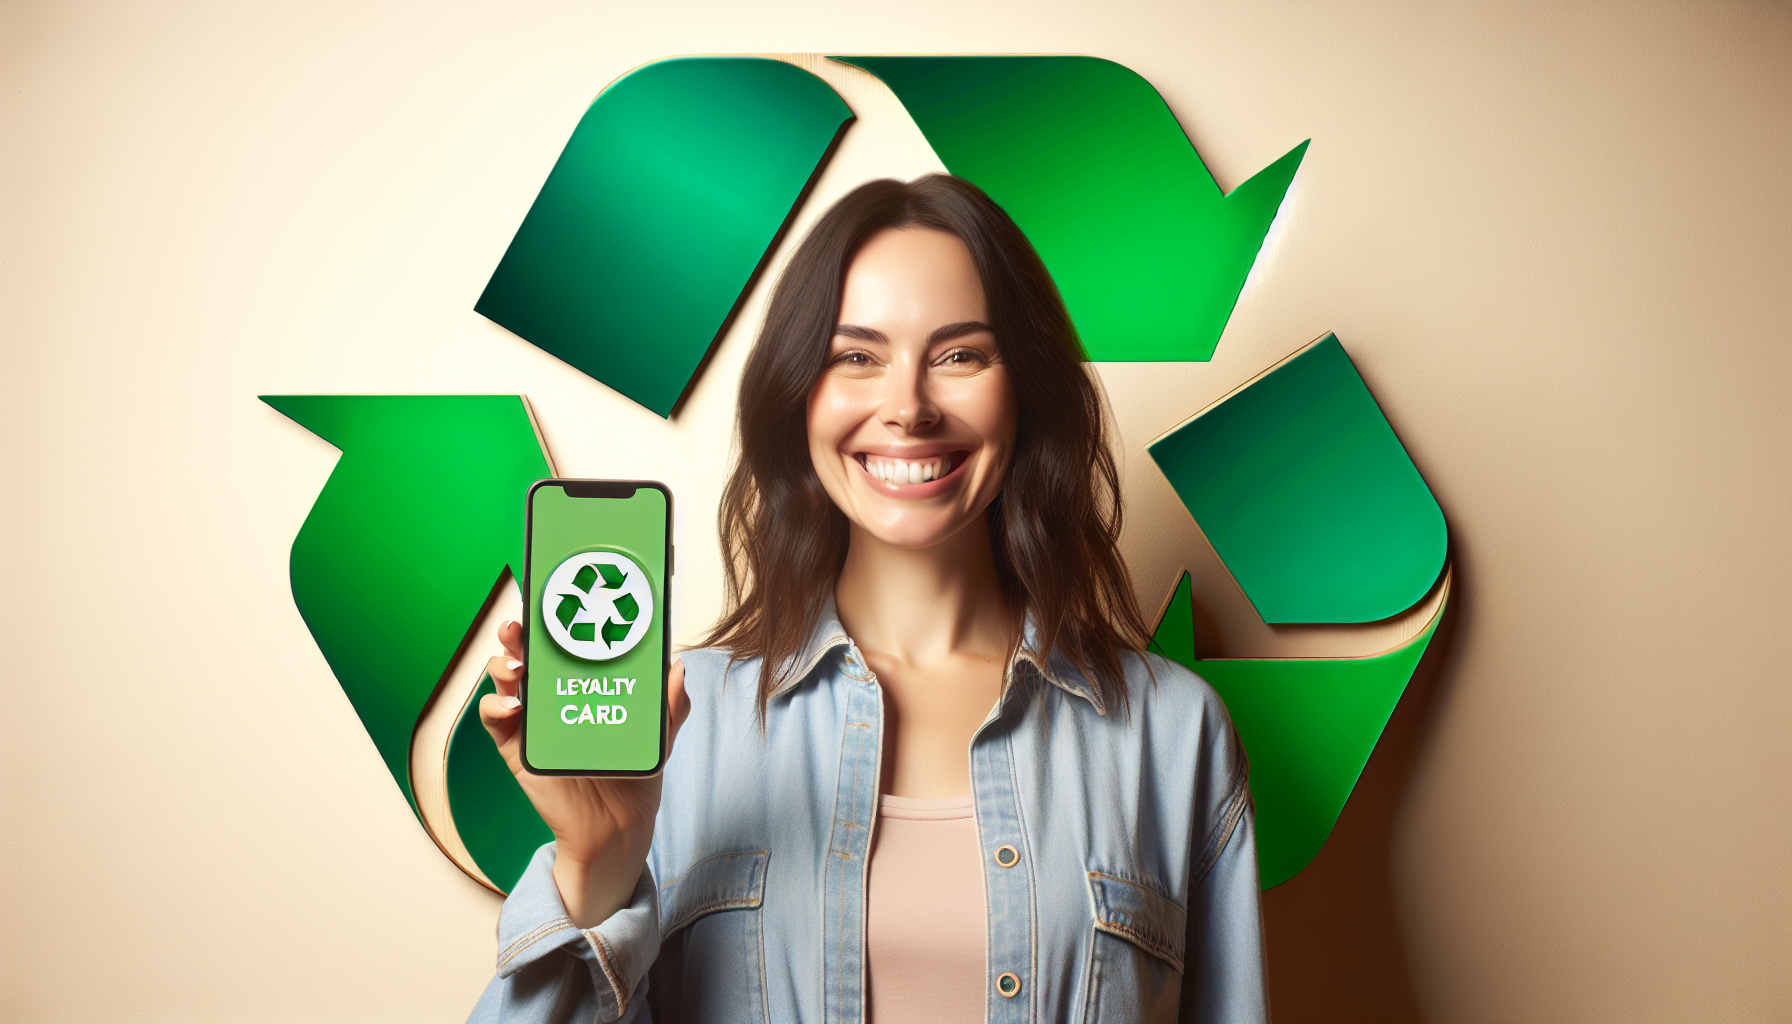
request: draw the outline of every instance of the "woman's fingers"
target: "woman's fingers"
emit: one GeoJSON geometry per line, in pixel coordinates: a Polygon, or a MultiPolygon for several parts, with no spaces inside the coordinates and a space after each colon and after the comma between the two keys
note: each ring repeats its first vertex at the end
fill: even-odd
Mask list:
{"type": "Polygon", "coordinates": [[[521,677],[522,662],[514,657],[498,656],[488,659],[486,672],[493,680],[497,692],[484,696],[478,705],[481,722],[501,749],[516,736],[521,722],[521,703],[517,695],[521,677]]]}
{"type": "MultiPolygon", "coordinates": [[[[517,622],[506,622],[498,630],[509,655],[488,658],[487,672],[494,681],[496,692],[483,697],[478,705],[482,723],[501,751],[516,739],[521,723],[521,702],[518,695],[524,663],[515,655],[520,644],[521,628],[517,622]]],[[[668,676],[667,703],[670,716],[668,739],[668,752],[676,740],[677,733],[690,714],[691,704],[684,686],[685,673],[683,661],[674,660],[668,676]]]]}
{"type": "Polygon", "coordinates": [[[498,630],[498,637],[511,659],[523,660],[523,631],[520,623],[514,620],[510,620],[501,624],[498,630]]]}
{"type": "Polygon", "coordinates": [[[488,694],[481,698],[478,707],[481,722],[502,754],[506,751],[506,747],[515,741],[521,725],[520,705],[512,706],[505,702],[515,698],[505,698],[495,694],[488,694]]]}
{"type": "Polygon", "coordinates": [[[523,662],[513,657],[497,656],[488,659],[486,672],[492,677],[499,697],[515,698],[519,691],[523,662]]]}

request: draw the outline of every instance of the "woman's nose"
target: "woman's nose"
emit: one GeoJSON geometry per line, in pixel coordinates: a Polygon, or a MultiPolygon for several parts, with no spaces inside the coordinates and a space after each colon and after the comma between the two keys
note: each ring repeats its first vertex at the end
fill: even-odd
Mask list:
{"type": "Polygon", "coordinates": [[[898,359],[891,372],[885,375],[882,399],[881,420],[891,429],[909,433],[921,432],[937,424],[941,415],[929,396],[925,368],[918,359],[898,359]]]}

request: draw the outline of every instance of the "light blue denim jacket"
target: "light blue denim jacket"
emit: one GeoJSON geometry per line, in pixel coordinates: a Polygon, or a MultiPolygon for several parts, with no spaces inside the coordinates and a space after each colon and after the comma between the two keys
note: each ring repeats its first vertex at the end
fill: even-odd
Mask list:
{"type": "MultiPolygon", "coordinates": [[[[504,905],[499,924],[497,973],[472,1013],[472,1022],[658,1021],[859,1023],[865,1016],[866,875],[880,780],[882,689],[829,606],[800,655],[799,670],[771,695],[762,733],[755,708],[759,663],[712,649],[683,654],[691,711],[665,769],[663,795],[648,863],[630,906],[583,931],[567,917],[551,876],[554,846],[542,847],[504,905]]],[[[1079,672],[1056,656],[1044,667],[1023,652],[1010,663],[1002,697],[971,742],[972,785],[986,896],[988,1022],[1265,1021],[1256,860],[1244,756],[1220,699],[1198,676],[1155,655],[1127,662],[1131,710],[1109,707],[1079,672]]]]}

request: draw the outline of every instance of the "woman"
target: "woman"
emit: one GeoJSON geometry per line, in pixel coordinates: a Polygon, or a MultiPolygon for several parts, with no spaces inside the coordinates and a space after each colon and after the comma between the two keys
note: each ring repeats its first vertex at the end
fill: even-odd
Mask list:
{"type": "Polygon", "coordinates": [[[1143,650],[1149,636],[1115,547],[1121,514],[1099,397],[1050,276],[1018,228],[983,193],[957,178],[930,176],[911,183],[873,181],[843,198],[811,231],[780,280],[739,390],[740,457],[720,509],[730,607],[701,650],[688,651],[670,673],[675,745],[661,779],[607,780],[529,775],[517,757],[520,626],[506,623],[481,718],[557,840],[539,852],[503,909],[498,975],[474,1010],[474,1020],[907,1021],[1247,1021],[1264,1019],[1255,856],[1243,757],[1219,699],[1196,676],[1143,650]]]}

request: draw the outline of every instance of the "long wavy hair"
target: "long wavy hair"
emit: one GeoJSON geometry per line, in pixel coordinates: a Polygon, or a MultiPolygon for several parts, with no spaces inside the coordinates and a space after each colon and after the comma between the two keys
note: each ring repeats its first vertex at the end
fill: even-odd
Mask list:
{"type": "Polygon", "coordinates": [[[1018,405],[1015,453],[1001,492],[987,513],[999,584],[1013,614],[1030,617],[1035,628],[1029,655],[1042,662],[1057,652],[1080,670],[1109,706],[1127,707],[1123,653],[1143,650],[1150,636],[1116,545],[1122,523],[1117,470],[1107,441],[1101,396],[1085,365],[1083,349],[1050,274],[1025,236],[1004,211],[975,186],[953,176],[929,175],[907,183],[888,179],[869,182],[845,196],[819,220],[792,258],[771,296],[764,330],[743,371],[738,401],[739,456],[723,495],[718,517],[726,578],[726,611],[702,644],[728,648],[735,659],[760,657],[759,705],[762,716],[770,693],[800,666],[792,664],[837,582],[849,544],[848,520],[827,495],[812,465],[807,436],[807,402],[826,366],[849,263],[867,241],[883,230],[919,226],[949,232],[965,242],[981,278],[993,331],[1018,405]]]}

